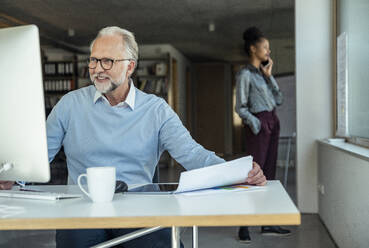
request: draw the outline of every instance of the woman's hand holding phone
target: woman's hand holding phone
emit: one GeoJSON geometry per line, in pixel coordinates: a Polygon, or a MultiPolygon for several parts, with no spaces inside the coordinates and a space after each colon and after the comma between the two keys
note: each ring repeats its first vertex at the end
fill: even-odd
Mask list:
{"type": "Polygon", "coordinates": [[[265,76],[269,77],[273,74],[272,73],[273,60],[269,57],[268,61],[267,59],[267,64],[265,65],[262,63],[260,66],[261,69],[265,76]]]}

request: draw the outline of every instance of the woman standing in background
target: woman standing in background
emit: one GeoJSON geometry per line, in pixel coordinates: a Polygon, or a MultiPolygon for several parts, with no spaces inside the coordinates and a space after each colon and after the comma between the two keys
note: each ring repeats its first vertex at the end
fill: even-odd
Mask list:
{"type": "MultiPolygon", "coordinates": [[[[236,101],[236,111],[244,123],[246,130],[246,153],[253,156],[254,161],[258,163],[262,168],[267,180],[274,180],[276,172],[276,165],[278,149],[278,144],[280,128],[279,120],[276,114],[276,106],[281,104],[283,99],[282,94],[276,81],[272,75],[273,62],[270,55],[269,41],[259,29],[255,27],[250,27],[243,34],[244,44],[244,48],[248,58],[248,62],[246,66],[239,71],[237,76],[236,101]]],[[[262,226],[261,230],[262,234],[269,235],[287,235],[291,232],[278,226],[262,226]]],[[[248,227],[244,226],[240,227],[238,235],[241,242],[251,242],[248,227]]]]}

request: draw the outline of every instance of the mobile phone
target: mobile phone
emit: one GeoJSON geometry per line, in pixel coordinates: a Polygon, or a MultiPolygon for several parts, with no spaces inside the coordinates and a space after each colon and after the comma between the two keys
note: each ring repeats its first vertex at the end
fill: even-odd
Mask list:
{"type": "Polygon", "coordinates": [[[269,59],[267,60],[261,62],[261,63],[264,67],[268,65],[269,63],[269,59]]]}

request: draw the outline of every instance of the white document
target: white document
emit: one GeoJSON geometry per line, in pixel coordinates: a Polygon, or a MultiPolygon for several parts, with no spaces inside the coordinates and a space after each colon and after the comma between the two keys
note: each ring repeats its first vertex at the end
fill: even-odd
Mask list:
{"type": "Polygon", "coordinates": [[[238,185],[226,186],[222,186],[208,189],[192,191],[184,192],[180,193],[181,196],[198,196],[216,194],[226,194],[238,192],[244,192],[246,191],[251,192],[258,191],[262,191],[266,190],[266,187],[262,186],[254,186],[242,184],[236,184],[238,185]]]}
{"type": "Polygon", "coordinates": [[[253,159],[252,156],[247,156],[227,162],[215,165],[183,172],[181,173],[179,181],[179,185],[175,193],[178,193],[211,188],[221,186],[237,184],[243,183],[245,182],[249,172],[252,168],[252,163],[253,159]]]}

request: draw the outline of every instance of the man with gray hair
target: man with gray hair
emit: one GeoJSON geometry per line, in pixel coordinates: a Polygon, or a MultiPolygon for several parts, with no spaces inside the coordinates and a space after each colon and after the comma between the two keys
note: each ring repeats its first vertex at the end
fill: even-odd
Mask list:
{"type": "MultiPolygon", "coordinates": [[[[137,64],[138,56],[138,46],[132,33],[118,27],[106,27],[100,31],[95,39],[91,44],[91,54],[88,60],[90,78],[94,85],[88,86],[71,92],[62,97],[47,118],[47,136],[49,161],[51,161],[63,145],[66,154],[69,178],[68,183],[75,184],[79,175],[86,172],[87,167],[102,166],[114,166],[116,170],[116,178],[129,184],[142,184],[152,182],[156,166],[162,153],[167,149],[171,156],[188,170],[224,162],[224,160],[194,141],[176,114],[164,100],[154,95],[144,93],[135,87],[131,78],[137,64]]],[[[56,230],[56,243],[58,248],[89,247],[113,238],[129,233],[135,229],[86,229],[82,230],[56,230]]],[[[164,229],[124,243],[124,247],[170,247],[171,237],[169,229],[164,229]]],[[[244,181],[251,184],[265,185],[266,179],[258,165],[254,164],[252,170],[244,181]]]]}

